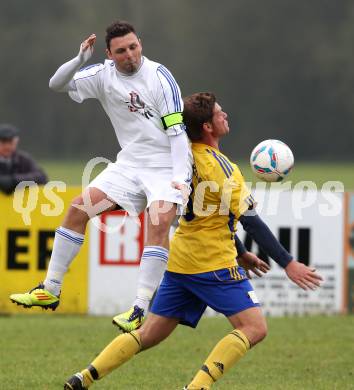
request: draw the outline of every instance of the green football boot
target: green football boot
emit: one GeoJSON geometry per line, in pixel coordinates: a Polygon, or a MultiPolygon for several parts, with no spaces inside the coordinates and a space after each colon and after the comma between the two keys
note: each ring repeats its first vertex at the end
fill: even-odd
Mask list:
{"type": "Polygon", "coordinates": [[[59,304],[59,297],[51,294],[48,290],[44,289],[44,284],[39,284],[38,286],[26,293],[20,294],[11,294],[10,299],[13,303],[24,306],[25,308],[29,308],[35,306],[41,307],[46,310],[50,308],[54,311],[59,304]]]}
{"type": "Polygon", "coordinates": [[[135,330],[139,328],[142,324],[145,319],[144,314],[144,310],[138,307],[139,306],[135,306],[129,310],[128,311],[118,315],[113,318],[112,323],[117,326],[124,332],[130,332],[135,330]]]}

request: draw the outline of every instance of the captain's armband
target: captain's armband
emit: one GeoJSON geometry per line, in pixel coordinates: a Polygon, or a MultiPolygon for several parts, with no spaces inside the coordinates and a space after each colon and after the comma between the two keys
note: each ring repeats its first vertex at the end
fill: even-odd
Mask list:
{"type": "Polygon", "coordinates": [[[183,123],[183,117],[182,112],[177,112],[169,114],[168,114],[162,117],[161,118],[161,119],[164,129],[165,130],[176,125],[184,124],[183,123]]]}

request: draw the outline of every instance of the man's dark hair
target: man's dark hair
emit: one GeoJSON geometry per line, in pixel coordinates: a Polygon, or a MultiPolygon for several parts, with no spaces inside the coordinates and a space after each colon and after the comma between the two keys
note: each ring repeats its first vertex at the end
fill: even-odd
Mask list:
{"type": "Polygon", "coordinates": [[[202,92],[193,94],[184,98],[184,108],[183,113],[184,123],[186,126],[186,131],[189,138],[192,142],[201,141],[203,134],[203,124],[212,120],[214,107],[216,102],[216,96],[212,93],[206,92],[202,92]]]}
{"type": "Polygon", "coordinates": [[[133,34],[137,35],[134,27],[129,23],[125,21],[116,21],[106,28],[106,36],[105,38],[107,49],[110,50],[110,43],[113,38],[117,37],[121,37],[126,35],[130,33],[135,33],[133,34]]]}

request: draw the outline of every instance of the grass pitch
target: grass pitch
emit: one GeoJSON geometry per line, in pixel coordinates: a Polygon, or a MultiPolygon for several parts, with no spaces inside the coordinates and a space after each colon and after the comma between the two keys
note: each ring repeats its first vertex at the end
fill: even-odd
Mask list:
{"type": "MultiPolygon", "coordinates": [[[[354,330],[354,316],[337,316],[335,317],[316,317],[272,318],[268,319],[269,335],[264,341],[253,349],[212,388],[223,390],[308,390],[336,389],[341,390],[354,389],[354,367],[353,362],[354,330]]],[[[17,315],[0,317],[0,390],[49,390],[62,389],[65,379],[75,372],[85,367],[118,332],[110,323],[110,317],[94,317],[38,314],[40,315],[17,315]]],[[[224,317],[204,318],[196,330],[181,326],[162,344],[139,355],[91,388],[105,390],[180,390],[194,375],[216,342],[231,329],[224,317]]]]}
{"type": "MultiPolygon", "coordinates": [[[[320,190],[324,182],[331,181],[342,181],[346,190],[354,190],[354,163],[308,163],[300,162],[295,164],[295,167],[288,177],[288,179],[293,185],[301,181],[313,181],[316,185],[320,190]]],[[[87,161],[42,161],[41,164],[48,174],[51,180],[59,180],[63,181],[69,185],[81,185],[82,172],[87,161]]],[[[246,181],[251,181],[255,183],[257,180],[250,167],[248,162],[241,162],[239,166],[245,177],[246,181]]],[[[105,166],[101,163],[93,172],[92,178],[100,172],[105,166]]]]}

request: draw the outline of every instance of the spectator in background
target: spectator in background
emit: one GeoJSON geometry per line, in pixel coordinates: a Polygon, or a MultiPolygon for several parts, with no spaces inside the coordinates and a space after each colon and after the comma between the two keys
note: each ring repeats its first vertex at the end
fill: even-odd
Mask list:
{"type": "Polygon", "coordinates": [[[30,155],[22,151],[16,149],[19,141],[19,131],[15,126],[8,124],[0,124],[0,191],[6,194],[11,194],[15,189],[17,185],[22,181],[33,181],[39,184],[44,184],[48,182],[47,177],[43,170],[37,165],[30,155]]]}

